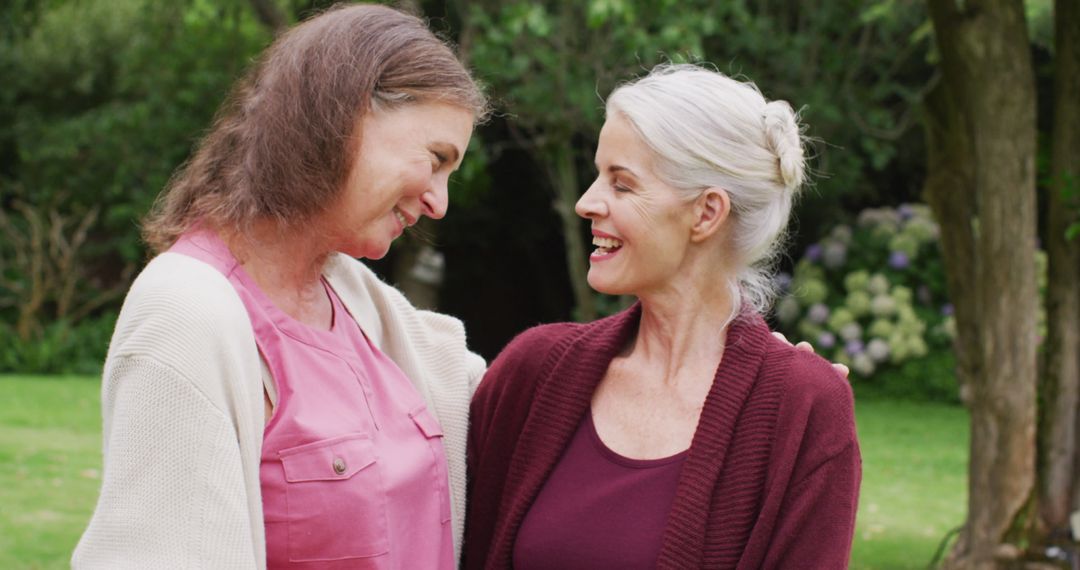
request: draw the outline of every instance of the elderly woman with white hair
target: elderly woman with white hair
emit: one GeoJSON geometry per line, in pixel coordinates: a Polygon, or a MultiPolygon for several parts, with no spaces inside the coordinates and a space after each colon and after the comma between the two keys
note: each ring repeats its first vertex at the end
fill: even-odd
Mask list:
{"type": "Polygon", "coordinates": [[[767,101],[755,86],[697,66],[668,64],[612,93],[595,158],[599,175],[577,204],[576,211],[591,222],[595,250],[590,257],[589,284],[601,293],[636,296],[639,302],[619,314],[587,324],[564,323],[535,327],[518,336],[491,365],[473,400],[469,445],[470,491],[464,564],[466,568],[845,568],[849,558],[861,472],[850,385],[824,360],[773,337],[761,315],[772,299],[770,272],[806,169],[799,119],[786,101],[767,101]]]}

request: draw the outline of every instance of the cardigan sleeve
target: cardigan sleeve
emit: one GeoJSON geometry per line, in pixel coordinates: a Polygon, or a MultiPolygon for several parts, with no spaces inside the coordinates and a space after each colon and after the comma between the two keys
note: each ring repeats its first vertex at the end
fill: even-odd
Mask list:
{"type": "Polygon", "coordinates": [[[762,568],[770,569],[803,568],[846,568],[849,562],[861,479],[861,458],[855,429],[853,397],[849,382],[838,376],[824,360],[813,355],[798,354],[792,370],[792,381],[781,408],[781,428],[778,433],[777,446],[792,451],[784,455],[794,460],[776,480],[784,482],[783,498],[777,511],[771,538],[762,568]]]}
{"type": "Polygon", "coordinates": [[[817,467],[813,472],[790,488],[782,505],[770,548],[763,567],[774,569],[801,568],[816,569],[820,568],[841,569],[848,566],[854,529],[861,468],[858,446],[853,440],[838,453],[817,467]]]}
{"type": "Polygon", "coordinates": [[[191,568],[208,567],[257,568],[256,561],[236,435],[225,416],[208,402],[181,374],[150,359],[124,357],[110,363],[102,401],[104,420],[108,426],[104,447],[103,479],[97,506],[72,559],[72,568],[131,569],[179,567],[191,568]]]}
{"type": "Polygon", "coordinates": [[[147,267],[129,292],[117,323],[102,376],[103,470],[99,497],[91,520],[72,556],[72,568],[261,568],[266,563],[261,508],[258,495],[258,465],[263,425],[262,385],[257,351],[244,308],[225,278],[204,263],[176,254],[162,254],[147,267]]]}

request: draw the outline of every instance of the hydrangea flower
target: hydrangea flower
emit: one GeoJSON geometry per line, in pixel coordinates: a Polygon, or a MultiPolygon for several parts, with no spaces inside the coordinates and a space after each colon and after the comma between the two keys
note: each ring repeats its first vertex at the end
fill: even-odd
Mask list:
{"type": "Polygon", "coordinates": [[[862,327],[856,322],[851,322],[841,328],[839,332],[840,336],[846,341],[861,340],[862,334],[862,327]]]}
{"type": "Polygon", "coordinates": [[[843,307],[840,307],[833,311],[828,320],[828,327],[832,330],[840,332],[844,327],[855,323],[855,316],[851,311],[843,307]]]}
{"type": "Polygon", "coordinates": [[[845,300],[845,306],[857,317],[861,317],[870,313],[872,300],[868,292],[857,290],[848,294],[845,300]]]}
{"type": "Polygon", "coordinates": [[[784,296],[777,304],[775,309],[778,320],[784,324],[789,324],[794,322],[800,316],[801,308],[797,300],[791,296],[784,296]]]}
{"type": "Polygon", "coordinates": [[[835,240],[848,246],[852,240],[853,234],[851,227],[846,225],[837,225],[830,233],[830,237],[835,240]]]}
{"type": "Polygon", "coordinates": [[[828,293],[828,287],[823,281],[816,279],[807,279],[796,284],[794,292],[803,303],[808,306],[826,301],[828,293]]]}
{"type": "Polygon", "coordinates": [[[873,338],[867,343],[866,352],[877,364],[885,361],[889,358],[889,346],[887,342],[880,338],[873,338]]]}
{"type": "Polygon", "coordinates": [[[824,331],[818,335],[816,345],[824,350],[833,348],[836,344],[836,338],[834,334],[828,331],[824,331]]]}
{"type": "Polygon", "coordinates": [[[874,373],[876,367],[871,357],[865,353],[861,353],[852,357],[851,367],[859,376],[868,377],[874,373]]]}
{"type": "Polygon", "coordinates": [[[893,268],[899,270],[906,269],[909,265],[909,259],[907,254],[902,251],[893,251],[890,255],[888,264],[893,268]]]}
{"type": "Polygon", "coordinates": [[[871,313],[880,317],[893,315],[897,310],[897,303],[891,296],[884,294],[879,294],[874,297],[871,302],[871,313]]]}
{"type": "Polygon", "coordinates": [[[773,279],[774,285],[779,292],[786,292],[790,289],[792,282],[792,276],[786,272],[778,272],[773,279]]]}
{"type": "Polygon", "coordinates": [[[954,305],[950,303],[945,303],[947,304],[942,305],[940,311],[942,315],[946,317],[950,317],[954,315],[955,311],[954,305]]]}
{"type": "Polygon", "coordinates": [[[807,313],[807,318],[812,322],[816,324],[824,324],[829,317],[830,313],[828,306],[823,303],[816,303],[810,307],[807,313]]]}
{"type": "Polygon", "coordinates": [[[871,276],[867,284],[867,290],[873,295],[880,295],[889,292],[890,284],[886,276],[879,273],[871,276]]]}
{"type": "Polygon", "coordinates": [[[844,286],[848,292],[862,291],[867,288],[870,278],[869,272],[865,270],[858,270],[848,274],[844,279],[844,286]]]}
{"type": "Polygon", "coordinates": [[[835,269],[844,265],[847,257],[847,248],[844,244],[837,241],[830,240],[824,247],[822,255],[823,264],[830,269],[835,269]]]}
{"type": "Polygon", "coordinates": [[[845,344],[845,349],[849,355],[854,356],[862,353],[865,347],[863,342],[858,339],[848,340],[845,344]]]}
{"type": "Polygon", "coordinates": [[[878,318],[873,321],[868,329],[868,333],[870,336],[882,338],[887,338],[891,336],[895,330],[895,326],[893,322],[885,318],[878,318]]]}
{"type": "Polygon", "coordinates": [[[816,262],[820,260],[822,256],[823,250],[822,245],[815,243],[808,246],[804,254],[804,258],[812,262],[816,262]]]}

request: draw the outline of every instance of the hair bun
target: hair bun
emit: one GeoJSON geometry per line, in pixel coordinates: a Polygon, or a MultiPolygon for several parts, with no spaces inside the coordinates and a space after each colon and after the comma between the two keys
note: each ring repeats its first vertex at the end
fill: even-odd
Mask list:
{"type": "Polygon", "coordinates": [[[804,155],[800,130],[795,114],[790,105],[785,101],[776,100],[766,103],[764,115],[764,124],[767,143],[776,156],[781,180],[786,188],[793,191],[797,190],[802,184],[805,178],[805,168],[804,155]]]}

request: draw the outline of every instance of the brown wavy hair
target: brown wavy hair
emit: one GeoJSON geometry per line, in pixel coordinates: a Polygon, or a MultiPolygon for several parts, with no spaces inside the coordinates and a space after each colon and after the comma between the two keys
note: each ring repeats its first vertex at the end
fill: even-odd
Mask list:
{"type": "Polygon", "coordinates": [[[359,120],[370,111],[420,102],[443,101],[472,111],[478,122],[489,110],[483,93],[448,45],[434,35],[419,18],[379,5],[337,6],[289,30],[274,41],[248,73],[236,84],[218,112],[211,128],[187,162],[176,171],[142,222],[143,238],[154,252],[164,251],[197,222],[246,233],[253,221],[273,220],[281,230],[297,229],[324,211],[341,191],[352,167],[354,153],[359,147],[359,120]]]}

